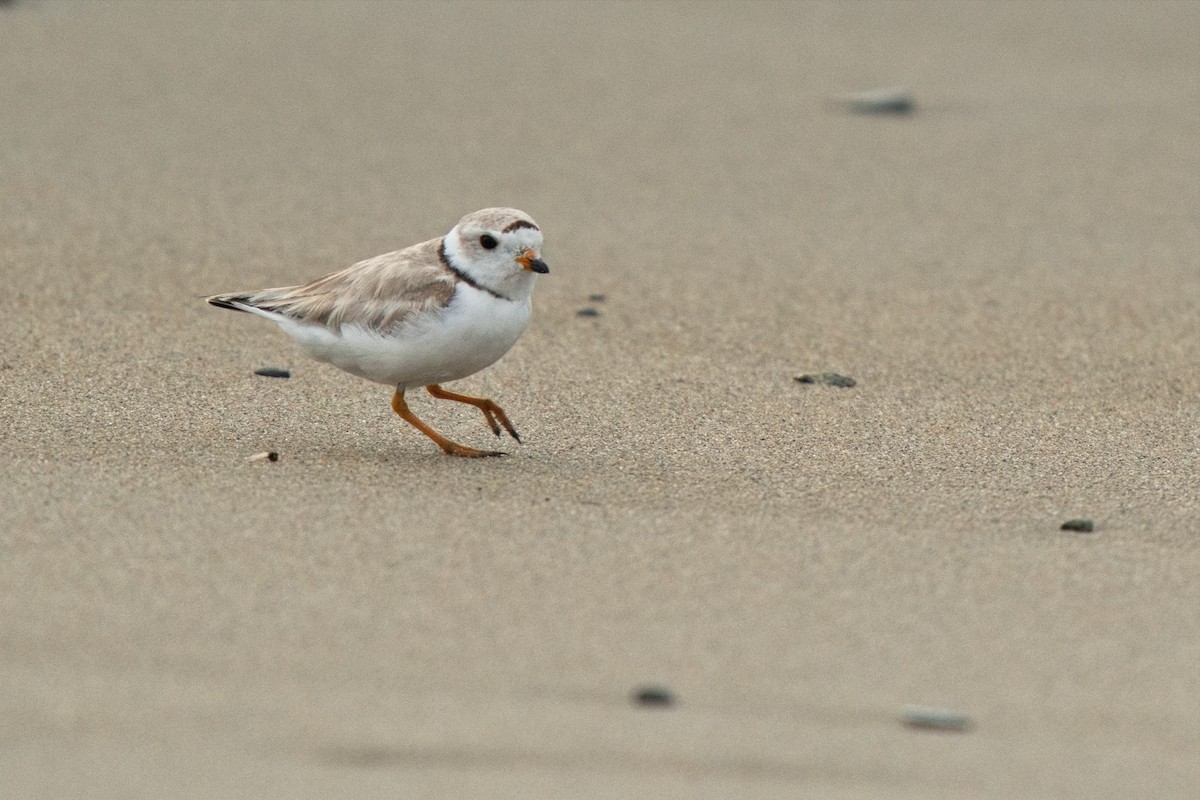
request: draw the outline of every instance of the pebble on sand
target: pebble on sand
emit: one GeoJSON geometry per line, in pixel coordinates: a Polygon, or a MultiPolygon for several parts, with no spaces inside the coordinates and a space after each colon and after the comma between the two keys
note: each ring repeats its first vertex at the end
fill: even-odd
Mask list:
{"type": "Polygon", "coordinates": [[[846,388],[854,387],[856,383],[855,379],[836,373],[829,372],[817,374],[805,374],[794,377],[794,381],[804,384],[820,384],[837,387],[846,388]]]}
{"type": "Polygon", "coordinates": [[[261,462],[277,462],[280,457],[278,452],[274,451],[264,451],[251,456],[246,460],[252,463],[261,462]]]}
{"type": "Polygon", "coordinates": [[[1092,519],[1087,518],[1069,519],[1061,524],[1060,529],[1066,531],[1082,532],[1089,533],[1094,531],[1094,524],[1092,519]]]}
{"type": "Polygon", "coordinates": [[[287,379],[291,377],[291,370],[270,366],[255,369],[255,374],[266,377],[287,379]]]}
{"type": "Polygon", "coordinates": [[[901,712],[901,721],[908,727],[931,730],[958,732],[964,732],[970,729],[972,724],[968,716],[951,710],[933,707],[913,706],[906,706],[901,712]]]}
{"type": "Polygon", "coordinates": [[[603,303],[606,299],[606,295],[601,293],[594,293],[588,295],[588,301],[596,303],[603,303]]]}
{"type": "Polygon", "coordinates": [[[636,688],[632,696],[634,704],[643,707],[666,708],[675,704],[675,697],[668,688],[655,685],[647,685],[636,688]]]}
{"type": "Polygon", "coordinates": [[[915,102],[911,91],[903,86],[836,95],[833,100],[849,112],[857,114],[882,114],[905,115],[912,113],[915,109],[915,102]]]}
{"type": "Polygon", "coordinates": [[[596,317],[600,316],[600,312],[598,309],[590,307],[587,307],[576,310],[576,316],[581,317],[596,317]]]}

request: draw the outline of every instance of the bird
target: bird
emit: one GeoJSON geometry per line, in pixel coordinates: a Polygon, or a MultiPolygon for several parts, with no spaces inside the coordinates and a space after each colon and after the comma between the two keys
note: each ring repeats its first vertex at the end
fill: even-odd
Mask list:
{"type": "Polygon", "coordinates": [[[406,392],[423,387],[434,397],[478,407],[495,436],[501,436],[501,426],[518,444],[522,440],[503,409],[492,400],[449,391],[441,385],[473,375],[499,360],[516,342],[529,323],[536,277],[550,271],[542,257],[543,233],[531,216],[517,209],[498,207],[468,213],[444,236],[370,258],[302,285],[214,295],[203,298],[213,306],[249,313],[275,322],[308,356],[367,380],[395,387],[391,402],[394,413],[436,443],[446,455],[472,458],[504,456],[506,452],[473,448],[451,441],[416,416],[406,403],[406,392]]]}

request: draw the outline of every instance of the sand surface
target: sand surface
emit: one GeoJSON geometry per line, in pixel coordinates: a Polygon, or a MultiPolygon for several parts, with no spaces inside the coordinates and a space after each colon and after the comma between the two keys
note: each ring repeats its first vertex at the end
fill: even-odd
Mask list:
{"type": "MultiPolygon", "coordinates": [[[[1200,775],[1200,3],[643,5],[65,3],[18,0],[0,6],[0,449],[0,796],[15,798],[1196,798],[1200,775]],[[522,207],[543,225],[552,272],[538,286],[532,327],[499,365],[453,386],[499,400],[526,438],[507,460],[451,460],[391,414],[388,390],[303,359],[269,323],[205,306],[201,294],[295,283],[446,231],[463,213],[492,204],[522,207]],[[853,116],[828,102],[841,92],[901,85],[914,91],[911,116],[853,116]],[[910,730],[897,717],[908,703],[950,708],[973,719],[966,734],[910,730]],[[668,687],[678,700],[670,709],[635,708],[629,694],[644,683],[668,687]],[[797,374],[851,375],[855,388],[797,384],[797,374]],[[1059,531],[1074,516],[1096,521],[1091,535],[1059,531]],[[267,364],[293,369],[290,381],[253,375],[267,364]],[[246,461],[265,449],[282,454],[277,464],[246,461]]],[[[476,412],[419,396],[412,407],[454,439],[479,447],[493,441],[476,412]]]]}

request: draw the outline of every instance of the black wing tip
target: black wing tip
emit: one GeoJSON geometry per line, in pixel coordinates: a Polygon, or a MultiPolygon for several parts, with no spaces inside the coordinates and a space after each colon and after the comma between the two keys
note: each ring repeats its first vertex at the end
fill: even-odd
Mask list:
{"type": "Polygon", "coordinates": [[[237,295],[219,295],[217,296],[211,296],[204,298],[208,303],[216,307],[229,309],[237,311],[246,311],[234,304],[237,301],[244,301],[246,297],[237,295]]]}

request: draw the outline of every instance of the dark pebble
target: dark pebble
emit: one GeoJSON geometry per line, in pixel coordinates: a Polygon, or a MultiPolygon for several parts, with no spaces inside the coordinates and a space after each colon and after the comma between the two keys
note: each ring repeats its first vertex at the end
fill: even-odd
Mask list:
{"type": "Polygon", "coordinates": [[[847,111],[858,114],[887,114],[906,115],[912,113],[915,108],[915,103],[912,93],[906,88],[892,88],[841,95],[837,99],[847,111]]]}
{"type": "Polygon", "coordinates": [[[1094,531],[1094,525],[1091,519],[1082,518],[1080,519],[1073,519],[1065,521],[1060,527],[1060,529],[1066,531],[1085,532],[1089,533],[1094,531]]]}
{"type": "Polygon", "coordinates": [[[275,367],[263,367],[255,370],[255,374],[266,377],[287,379],[291,377],[291,372],[288,370],[275,367]]]}
{"type": "Polygon", "coordinates": [[[675,701],[674,695],[666,688],[659,686],[644,686],[636,689],[633,694],[633,700],[636,705],[646,707],[665,708],[674,705],[675,701]]]}
{"type": "Polygon", "coordinates": [[[856,381],[852,378],[835,373],[821,373],[816,375],[806,374],[795,377],[796,381],[803,384],[820,384],[837,387],[848,388],[856,386],[856,381]]]}
{"type": "Polygon", "coordinates": [[[601,303],[606,300],[606,295],[601,293],[594,293],[588,295],[588,299],[590,302],[601,303]]]}
{"type": "Polygon", "coordinates": [[[576,311],[576,316],[581,317],[598,317],[600,314],[599,310],[591,307],[586,307],[576,311]]]}
{"type": "Polygon", "coordinates": [[[971,721],[969,717],[960,713],[945,709],[928,707],[908,706],[902,711],[901,718],[903,724],[909,727],[924,729],[957,732],[965,732],[971,728],[971,721]]]}

